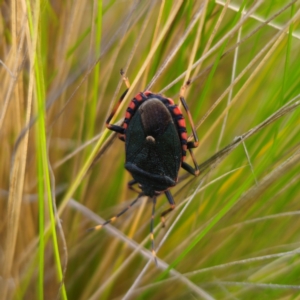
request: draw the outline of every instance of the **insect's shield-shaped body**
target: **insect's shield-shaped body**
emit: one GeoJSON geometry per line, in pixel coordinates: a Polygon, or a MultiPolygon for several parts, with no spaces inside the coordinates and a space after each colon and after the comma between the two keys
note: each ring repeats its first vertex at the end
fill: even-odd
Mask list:
{"type": "Polygon", "coordinates": [[[140,184],[142,189],[145,194],[151,197],[170,188],[176,184],[182,156],[182,148],[177,128],[172,116],[169,110],[165,104],[157,98],[153,97],[148,99],[142,103],[134,113],[126,130],[126,138],[125,142],[126,152],[126,160],[125,167],[132,175],[135,180],[140,184]]]}

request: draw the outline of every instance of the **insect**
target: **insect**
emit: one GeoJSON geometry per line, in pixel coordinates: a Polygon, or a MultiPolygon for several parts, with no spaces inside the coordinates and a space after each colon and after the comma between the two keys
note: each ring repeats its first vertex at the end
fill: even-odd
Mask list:
{"type": "Polygon", "coordinates": [[[131,204],[118,214],[100,225],[95,226],[91,229],[97,230],[110,223],[123,214],[137,202],[140,197],[145,196],[151,197],[153,204],[150,231],[150,235],[152,247],[152,253],[156,263],[156,254],[154,249],[153,224],[156,200],[157,196],[163,193],[165,194],[170,205],[170,208],[164,211],[161,215],[162,224],[165,225],[165,216],[175,208],[175,202],[169,190],[171,187],[175,186],[178,180],[178,174],[180,167],[195,176],[199,176],[199,169],[192,151],[192,148],[198,147],[198,138],[192,118],[186,102],[183,96],[185,89],[189,82],[182,87],[180,93],[180,100],[186,112],[191,125],[194,141],[187,141],[186,123],[180,108],[175,104],[173,100],[162,95],[153,93],[149,91],[140,92],[132,99],[126,111],[125,117],[122,126],[110,124],[110,122],[129,89],[130,85],[129,80],[121,69],[121,75],[127,87],[126,91],[122,95],[106,121],[106,127],[111,130],[117,132],[119,139],[125,142],[125,146],[126,158],[125,167],[131,174],[133,178],[128,184],[129,189],[135,190],[132,185],[138,184],[141,190],[138,196],[131,204]],[[186,153],[187,149],[189,151],[194,164],[194,168],[185,162],[186,153]]]}

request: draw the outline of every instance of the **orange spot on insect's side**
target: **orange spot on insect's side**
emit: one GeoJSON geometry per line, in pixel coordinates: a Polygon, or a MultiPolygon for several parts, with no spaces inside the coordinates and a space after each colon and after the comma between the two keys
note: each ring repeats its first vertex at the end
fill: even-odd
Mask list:
{"type": "Polygon", "coordinates": [[[135,97],[135,98],[137,101],[141,101],[142,99],[142,98],[141,94],[137,94],[135,97]]]}
{"type": "Polygon", "coordinates": [[[131,118],[131,114],[128,112],[125,113],[125,118],[130,119],[131,118]]]}
{"type": "Polygon", "coordinates": [[[175,107],[173,111],[174,114],[177,115],[177,116],[182,114],[179,108],[177,107],[175,107]]]}
{"type": "Polygon", "coordinates": [[[147,91],[144,92],[145,95],[148,96],[151,94],[152,94],[152,92],[147,90],[147,91]]]}
{"type": "Polygon", "coordinates": [[[129,105],[129,109],[130,107],[133,111],[134,110],[136,105],[135,104],[132,100],[129,105]]]}
{"type": "Polygon", "coordinates": [[[179,121],[178,119],[178,123],[180,127],[186,127],[186,124],[184,119],[180,119],[179,121]]]}
{"type": "Polygon", "coordinates": [[[187,133],[186,132],[182,132],[181,135],[181,139],[187,140],[187,133]]]}
{"type": "Polygon", "coordinates": [[[177,107],[179,111],[181,115],[182,113],[182,109],[181,111],[180,107],[177,106],[177,107]]]}
{"type": "Polygon", "coordinates": [[[168,100],[170,105],[174,105],[175,104],[173,100],[174,99],[168,98],[166,99],[168,100]]]}
{"type": "Polygon", "coordinates": [[[127,123],[124,123],[123,126],[124,129],[127,129],[128,125],[127,123]]]}
{"type": "Polygon", "coordinates": [[[187,149],[187,145],[182,145],[183,150],[186,151],[187,149]]]}

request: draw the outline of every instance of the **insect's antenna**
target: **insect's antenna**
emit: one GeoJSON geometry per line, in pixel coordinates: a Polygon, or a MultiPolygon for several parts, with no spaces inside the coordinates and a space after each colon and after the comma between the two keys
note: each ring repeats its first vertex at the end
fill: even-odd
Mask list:
{"type": "Polygon", "coordinates": [[[154,233],[153,235],[154,227],[154,220],[155,210],[156,200],[156,196],[155,196],[152,198],[153,202],[153,206],[151,219],[150,228],[150,234],[151,244],[151,248],[154,259],[156,265],[158,265],[157,260],[156,254],[154,246],[154,233]]]}
{"type": "Polygon", "coordinates": [[[92,231],[99,230],[106,225],[113,222],[114,221],[122,215],[134,205],[144,194],[142,193],[140,193],[136,199],[132,202],[123,210],[119,213],[113,217],[106,221],[102,224],[97,225],[94,227],[88,229],[88,231],[92,231]]]}

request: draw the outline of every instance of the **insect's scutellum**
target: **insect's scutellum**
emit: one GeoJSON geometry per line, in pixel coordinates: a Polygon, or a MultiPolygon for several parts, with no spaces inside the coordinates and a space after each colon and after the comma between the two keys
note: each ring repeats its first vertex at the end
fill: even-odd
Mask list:
{"type": "Polygon", "coordinates": [[[122,211],[115,216],[100,225],[95,226],[92,230],[96,230],[100,229],[107,224],[113,222],[130,208],[144,195],[152,198],[153,206],[150,227],[150,237],[153,257],[157,265],[156,253],[154,247],[154,221],[156,197],[164,192],[170,205],[170,208],[161,213],[161,217],[162,225],[165,226],[165,216],[170,212],[175,209],[175,202],[169,190],[171,187],[175,186],[178,180],[178,172],[181,167],[194,176],[199,176],[199,168],[191,148],[197,148],[199,143],[193,120],[184,97],[185,90],[190,83],[190,80],[180,89],[180,101],[186,112],[191,125],[194,141],[187,141],[186,122],[180,109],[171,98],[167,98],[160,94],[156,94],[149,91],[140,92],[131,100],[127,108],[122,126],[109,124],[128,91],[130,87],[130,83],[122,69],[121,74],[127,89],[122,95],[106,121],[106,127],[111,130],[117,132],[120,140],[125,142],[125,148],[126,158],[125,167],[131,174],[133,178],[128,184],[129,188],[136,191],[133,187],[134,184],[138,184],[142,191],[134,201],[122,211]],[[185,162],[186,152],[188,149],[194,164],[194,168],[185,162]]]}

